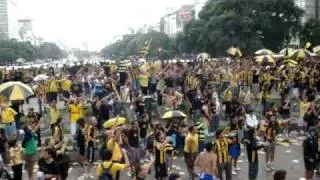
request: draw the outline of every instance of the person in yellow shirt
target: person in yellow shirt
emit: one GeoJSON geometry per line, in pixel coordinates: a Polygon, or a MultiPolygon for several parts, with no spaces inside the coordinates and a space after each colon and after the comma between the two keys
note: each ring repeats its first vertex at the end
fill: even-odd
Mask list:
{"type": "Polygon", "coordinates": [[[112,132],[111,137],[107,142],[107,146],[106,148],[111,151],[112,151],[112,161],[119,162],[121,162],[123,160],[123,156],[120,145],[119,144],[121,140],[121,129],[115,129],[113,133],[112,132]]]}
{"type": "Polygon", "coordinates": [[[50,104],[49,109],[49,115],[51,128],[52,134],[54,130],[54,125],[57,121],[60,116],[60,111],[57,107],[57,105],[56,101],[52,101],[50,104]]]}
{"type": "Polygon", "coordinates": [[[149,80],[149,76],[145,70],[139,75],[139,79],[141,91],[143,94],[143,95],[147,95],[148,94],[149,80]]]}
{"type": "Polygon", "coordinates": [[[193,126],[189,128],[189,131],[185,139],[185,144],[184,148],[185,156],[185,162],[187,166],[189,175],[192,180],[194,176],[194,163],[196,159],[198,150],[198,142],[199,142],[197,130],[196,130],[195,126],[193,126]]]}
{"type": "Polygon", "coordinates": [[[53,100],[57,101],[58,87],[58,81],[53,77],[52,79],[48,81],[47,88],[47,98],[48,102],[52,102],[53,100]]]}
{"type": "Polygon", "coordinates": [[[16,135],[17,129],[16,131],[15,117],[17,114],[18,113],[7,105],[6,104],[2,104],[1,107],[1,122],[5,124],[5,133],[8,138],[15,137],[16,135]]]}
{"type": "Polygon", "coordinates": [[[310,101],[309,103],[306,97],[304,99],[299,102],[299,116],[298,125],[302,127],[304,122],[303,118],[305,114],[308,110],[310,106],[310,101]]]}
{"type": "Polygon", "coordinates": [[[233,95],[232,90],[230,85],[224,92],[224,99],[223,103],[225,104],[225,114],[227,119],[231,117],[231,102],[233,95]]]}
{"type": "Polygon", "coordinates": [[[61,85],[62,93],[63,97],[69,99],[70,97],[71,86],[72,84],[71,80],[67,77],[67,78],[61,80],[60,83],[61,81],[61,85]]]}
{"type": "Polygon", "coordinates": [[[124,169],[129,167],[129,162],[127,154],[127,152],[123,149],[121,150],[124,155],[125,163],[121,163],[115,162],[112,161],[112,155],[113,157],[112,151],[108,150],[106,150],[104,151],[102,156],[103,162],[99,164],[98,165],[96,169],[96,174],[99,179],[103,176],[112,176],[113,179],[118,180],[120,179],[120,175],[119,172],[124,169]]]}
{"type": "Polygon", "coordinates": [[[81,118],[83,118],[84,114],[84,106],[82,102],[81,103],[79,98],[74,99],[70,100],[69,106],[70,120],[71,121],[70,128],[71,134],[74,138],[75,137],[77,128],[77,121],[81,118]]]}
{"type": "Polygon", "coordinates": [[[22,164],[23,166],[22,162],[22,158],[23,150],[20,144],[18,144],[16,140],[11,140],[13,141],[9,141],[9,152],[10,166],[12,167],[13,173],[13,179],[16,180],[22,180],[22,164]]]}

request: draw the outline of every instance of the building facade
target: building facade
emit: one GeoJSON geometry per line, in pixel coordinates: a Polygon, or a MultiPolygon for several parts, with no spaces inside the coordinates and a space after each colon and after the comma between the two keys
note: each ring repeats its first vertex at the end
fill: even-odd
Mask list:
{"type": "Polygon", "coordinates": [[[1,40],[6,39],[10,38],[9,37],[9,33],[8,20],[8,7],[7,0],[0,0],[0,38],[1,40]]]}
{"type": "Polygon", "coordinates": [[[306,22],[307,19],[313,18],[320,19],[320,0],[295,0],[296,5],[305,11],[305,14],[302,20],[302,22],[306,22]]]}

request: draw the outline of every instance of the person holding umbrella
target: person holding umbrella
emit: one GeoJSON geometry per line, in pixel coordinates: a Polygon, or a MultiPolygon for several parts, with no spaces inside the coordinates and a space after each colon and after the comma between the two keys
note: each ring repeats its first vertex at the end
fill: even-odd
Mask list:
{"type": "Polygon", "coordinates": [[[6,137],[8,137],[10,139],[15,139],[17,131],[16,129],[15,118],[16,114],[17,116],[17,112],[11,108],[7,105],[5,104],[1,104],[1,122],[4,123],[5,127],[5,131],[6,137]]]}

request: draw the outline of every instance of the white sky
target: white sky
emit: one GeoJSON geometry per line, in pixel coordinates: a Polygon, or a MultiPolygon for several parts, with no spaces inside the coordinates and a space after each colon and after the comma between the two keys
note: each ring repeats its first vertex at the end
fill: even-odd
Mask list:
{"type": "Polygon", "coordinates": [[[166,12],[168,7],[179,8],[181,5],[194,3],[196,0],[11,0],[18,6],[13,6],[10,2],[8,3],[9,9],[9,23],[11,36],[17,36],[18,26],[17,19],[29,18],[33,20],[33,29],[36,36],[42,37],[47,41],[60,42],[69,47],[75,47],[82,48],[83,43],[87,42],[90,50],[99,50],[107,44],[112,42],[121,35],[128,32],[129,28],[137,29],[145,25],[154,25],[159,23],[160,19],[166,12]]]}

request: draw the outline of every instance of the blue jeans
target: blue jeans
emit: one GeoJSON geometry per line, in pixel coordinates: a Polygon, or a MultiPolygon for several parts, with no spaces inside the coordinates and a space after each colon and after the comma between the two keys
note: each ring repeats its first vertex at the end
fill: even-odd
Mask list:
{"type": "Polygon", "coordinates": [[[215,176],[213,176],[209,174],[203,173],[205,174],[200,174],[199,176],[199,180],[216,180],[215,176]]]}
{"type": "Polygon", "coordinates": [[[9,137],[16,135],[17,131],[15,122],[11,122],[13,123],[9,123],[5,124],[5,134],[8,138],[9,137]]]}
{"type": "Polygon", "coordinates": [[[249,180],[255,180],[257,179],[258,171],[258,162],[250,163],[249,161],[249,172],[248,177],[249,175],[249,180]]]}

